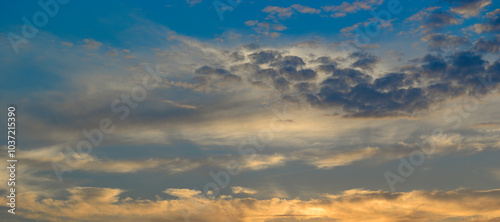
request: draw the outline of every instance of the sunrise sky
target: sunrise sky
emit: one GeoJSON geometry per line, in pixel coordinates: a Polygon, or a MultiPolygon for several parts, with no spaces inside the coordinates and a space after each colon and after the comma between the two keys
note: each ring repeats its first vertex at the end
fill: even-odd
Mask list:
{"type": "MultiPolygon", "coordinates": [[[[317,1],[275,0],[90,1],[47,0],[35,1],[5,1],[0,13],[1,125],[7,126],[7,106],[14,105],[17,110],[17,149],[16,215],[7,212],[9,170],[0,170],[0,221],[206,221],[210,222],[347,221],[500,221],[500,98],[496,89],[500,78],[500,2],[491,0],[439,0],[435,1],[397,0],[317,1]]],[[[0,157],[7,167],[7,144],[2,141],[0,157]]]]}

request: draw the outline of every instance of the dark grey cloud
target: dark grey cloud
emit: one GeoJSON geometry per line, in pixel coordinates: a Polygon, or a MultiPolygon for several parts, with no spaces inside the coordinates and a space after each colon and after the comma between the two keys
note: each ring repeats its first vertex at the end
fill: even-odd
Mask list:
{"type": "Polygon", "coordinates": [[[364,52],[355,52],[351,53],[350,57],[354,59],[358,59],[352,65],[352,67],[364,69],[362,70],[368,70],[372,71],[380,60],[378,57],[372,54],[364,52]]]}
{"type": "Polygon", "coordinates": [[[337,61],[336,61],[330,57],[328,56],[322,56],[317,58],[309,61],[311,62],[309,63],[319,63],[325,65],[338,65],[337,61]]]}
{"type": "Polygon", "coordinates": [[[236,82],[241,81],[242,77],[233,74],[227,70],[220,68],[215,68],[208,66],[203,66],[195,71],[196,74],[199,74],[204,75],[200,78],[196,78],[201,82],[206,84],[207,78],[215,78],[231,82],[236,82]]]}
{"type": "Polygon", "coordinates": [[[276,69],[269,68],[267,69],[261,69],[256,72],[255,75],[258,79],[275,78],[278,76],[278,71],[274,70],[276,69]]]}
{"type": "Polygon", "coordinates": [[[284,56],[283,58],[271,64],[271,66],[280,67],[290,67],[297,68],[305,65],[305,62],[300,57],[296,56],[284,56]]]}
{"type": "Polygon", "coordinates": [[[496,83],[496,84],[500,83],[500,60],[498,60],[496,61],[488,67],[486,73],[487,71],[485,78],[488,82],[491,77],[491,82],[496,83]]]}
{"type": "Polygon", "coordinates": [[[321,65],[317,66],[317,71],[323,72],[331,74],[336,70],[336,66],[334,65],[321,65]]]}
{"type": "Polygon", "coordinates": [[[472,44],[471,43],[467,37],[461,37],[452,35],[448,35],[439,33],[431,33],[433,34],[429,34],[422,38],[422,40],[428,42],[428,46],[429,50],[442,52],[443,51],[456,49],[462,47],[468,47],[472,44]]]}
{"type": "Polygon", "coordinates": [[[285,77],[289,80],[298,81],[311,80],[315,79],[317,75],[316,71],[315,71],[311,69],[307,69],[297,70],[296,68],[289,66],[287,67],[285,67],[281,68],[279,72],[285,77]]]}
{"type": "Polygon", "coordinates": [[[258,64],[266,64],[271,63],[275,61],[281,57],[281,53],[279,51],[271,50],[264,50],[266,51],[262,51],[250,54],[249,57],[252,61],[253,63],[258,64]]]}
{"type": "Polygon", "coordinates": [[[483,33],[488,33],[490,32],[495,33],[499,33],[500,31],[500,9],[495,9],[497,10],[487,13],[486,17],[486,21],[483,23],[476,24],[472,27],[476,33],[480,34],[483,33]]]}
{"type": "Polygon", "coordinates": [[[482,37],[477,41],[476,42],[474,46],[474,50],[479,52],[482,53],[496,53],[500,51],[500,35],[495,36],[492,40],[485,39],[487,38],[482,37]]]}
{"type": "Polygon", "coordinates": [[[273,84],[276,89],[280,91],[285,91],[289,89],[290,83],[288,80],[282,77],[278,77],[280,78],[273,79],[273,84]]]}
{"type": "MultiPolygon", "coordinates": [[[[242,74],[249,73],[251,78],[255,81],[271,81],[272,85],[279,86],[279,90],[282,90],[286,88],[284,82],[287,81],[307,81],[315,79],[317,75],[316,71],[312,69],[303,69],[302,67],[306,65],[306,63],[301,57],[290,55],[282,56],[282,52],[270,50],[265,51],[260,51],[249,55],[251,63],[240,64],[230,67],[231,72],[242,74]],[[268,63],[270,68],[263,69],[261,66],[268,63]]],[[[222,70],[217,70],[220,72],[225,72],[222,70]]],[[[202,72],[203,70],[198,71],[202,72]]]]}
{"type": "Polygon", "coordinates": [[[471,51],[463,51],[449,56],[451,64],[450,70],[446,74],[446,78],[455,79],[467,80],[471,78],[475,78],[475,77],[484,73],[485,71],[485,67],[488,63],[486,60],[482,59],[482,56],[471,51]]]}
{"type": "Polygon", "coordinates": [[[234,52],[230,54],[230,58],[231,58],[233,62],[243,61],[245,58],[244,54],[241,52],[234,52]]]}
{"type": "Polygon", "coordinates": [[[400,73],[390,73],[385,76],[377,79],[375,79],[374,84],[373,82],[374,87],[380,90],[390,90],[399,88],[412,85],[413,83],[412,79],[408,78],[406,74],[400,73]]]}
{"type": "Polygon", "coordinates": [[[422,28],[426,29],[427,31],[434,30],[438,30],[444,28],[445,26],[452,25],[461,24],[462,20],[453,15],[449,12],[443,11],[436,11],[429,14],[422,23],[422,28]]]}
{"type": "Polygon", "coordinates": [[[241,75],[249,73],[254,73],[260,70],[260,68],[258,65],[250,63],[245,63],[236,65],[230,67],[230,71],[241,76],[241,75]]]}
{"type": "MultiPolygon", "coordinates": [[[[316,107],[327,108],[342,108],[344,117],[367,117],[410,116],[428,108],[430,104],[463,95],[476,93],[475,88],[485,79],[500,80],[500,61],[490,65],[483,57],[485,44],[495,44],[481,39],[467,50],[455,52],[447,55],[436,54],[428,54],[420,58],[410,60],[410,64],[395,70],[380,77],[375,78],[370,74],[380,59],[374,55],[363,51],[353,52],[348,56],[352,59],[356,59],[351,68],[339,68],[337,61],[325,56],[320,56],[306,60],[298,56],[276,50],[261,50],[249,55],[250,62],[231,66],[229,70],[204,66],[195,71],[201,77],[207,77],[206,81],[210,83],[212,77],[237,80],[245,79],[253,85],[274,88],[287,102],[300,103],[305,102],[316,107]],[[318,77],[318,71],[327,76],[318,83],[314,82],[318,77]]],[[[463,49],[471,43],[465,38],[440,34],[430,34],[426,36],[429,46],[437,51],[447,48],[463,49]]],[[[485,94],[487,90],[480,90],[478,96],[485,94]]]]}
{"type": "Polygon", "coordinates": [[[260,48],[260,45],[253,43],[249,43],[251,44],[245,44],[241,46],[243,48],[249,50],[255,50],[260,48]]]}
{"type": "MultiPolygon", "coordinates": [[[[475,90],[481,85],[483,80],[492,82],[490,87],[496,87],[500,79],[500,61],[490,65],[479,53],[472,51],[461,51],[447,56],[429,55],[413,60],[416,64],[406,68],[400,73],[389,73],[382,77],[374,79],[363,71],[352,69],[333,69],[330,77],[321,82],[319,92],[309,93],[303,97],[312,105],[320,107],[337,107],[343,109],[345,117],[367,117],[402,116],[413,115],[417,112],[428,108],[430,104],[446,99],[450,99],[465,94],[469,95],[480,96],[488,92],[484,86],[479,91],[475,90]]],[[[307,91],[300,87],[302,92],[307,91]]]]}
{"type": "MultiPolygon", "coordinates": [[[[344,117],[381,117],[391,115],[408,115],[418,110],[427,108],[429,104],[426,96],[423,90],[419,88],[397,88],[396,86],[390,87],[391,83],[382,83],[388,79],[376,81],[375,85],[370,82],[356,84],[352,87],[348,87],[348,84],[338,79],[329,79],[324,82],[320,92],[316,95],[309,95],[307,99],[313,105],[325,107],[333,106],[342,107],[345,113],[344,117]],[[385,90],[377,88],[376,85],[383,86],[385,90]]],[[[387,78],[400,78],[400,76],[390,74],[387,78]]],[[[403,83],[403,80],[398,81],[403,83]]]]}
{"type": "Polygon", "coordinates": [[[309,92],[313,90],[314,90],[315,86],[314,84],[307,82],[301,82],[296,84],[292,87],[296,90],[300,92],[309,92]]]}
{"type": "Polygon", "coordinates": [[[438,77],[446,72],[448,66],[445,60],[441,57],[428,54],[421,58],[413,60],[412,61],[418,62],[422,63],[419,70],[421,74],[425,77],[438,77]]]}

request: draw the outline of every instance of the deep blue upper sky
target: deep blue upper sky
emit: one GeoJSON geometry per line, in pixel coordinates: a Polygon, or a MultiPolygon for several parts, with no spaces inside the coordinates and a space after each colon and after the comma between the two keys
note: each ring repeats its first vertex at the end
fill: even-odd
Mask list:
{"type": "MultiPolygon", "coordinates": [[[[95,39],[101,42],[115,46],[125,44],[116,38],[116,34],[135,24],[137,18],[145,19],[163,25],[180,34],[202,39],[213,39],[228,31],[233,31],[244,34],[253,34],[251,27],[244,25],[246,21],[252,20],[265,21],[268,13],[262,11],[269,6],[275,6],[285,8],[295,4],[299,4],[322,10],[316,14],[299,13],[295,11],[290,17],[277,20],[288,29],[280,31],[285,36],[317,35],[335,39],[342,29],[373,18],[371,11],[378,13],[387,9],[387,0],[379,5],[375,5],[368,10],[361,10],[341,17],[331,18],[331,12],[325,12],[323,7],[341,4],[337,1],[243,1],[232,10],[224,12],[224,20],[220,20],[213,5],[213,1],[205,0],[195,4],[190,4],[184,1],[153,1],[112,0],[108,1],[71,1],[66,5],[61,6],[58,13],[54,18],[50,18],[48,25],[41,29],[54,34],[64,39],[73,40],[85,38],[95,39]]],[[[0,16],[0,31],[19,33],[22,16],[29,18],[41,8],[32,1],[20,0],[22,1],[11,1],[5,5],[0,16]]],[[[401,0],[402,12],[391,16],[395,19],[393,34],[388,36],[397,37],[394,33],[411,29],[402,21],[423,9],[439,5],[444,9],[451,4],[441,1],[434,2],[401,0]]],[[[443,31],[459,32],[463,28],[476,22],[480,18],[471,18],[466,20],[460,25],[452,27],[446,27],[443,31]]],[[[499,2],[492,2],[487,8],[498,8],[499,2]]],[[[134,42],[140,46],[143,42],[134,42]]],[[[230,3],[221,0],[225,5],[230,3]]],[[[352,3],[357,1],[344,1],[352,3]]]]}

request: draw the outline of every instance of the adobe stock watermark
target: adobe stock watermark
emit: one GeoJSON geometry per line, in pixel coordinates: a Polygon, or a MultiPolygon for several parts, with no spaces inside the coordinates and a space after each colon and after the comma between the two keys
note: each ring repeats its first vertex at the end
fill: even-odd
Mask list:
{"type": "Polygon", "coordinates": [[[214,0],[212,3],[213,6],[221,22],[222,20],[223,22],[224,18],[223,14],[227,11],[232,11],[243,1],[241,0],[227,0],[227,4],[224,3],[220,0],[214,0]]]}
{"type": "Polygon", "coordinates": [[[31,20],[23,16],[20,20],[23,22],[23,26],[21,28],[21,36],[12,32],[8,32],[7,36],[16,55],[19,51],[19,46],[22,44],[28,44],[28,39],[32,39],[38,34],[39,30],[47,25],[49,21],[49,17],[51,18],[55,17],[58,13],[61,5],[66,5],[71,0],[39,0],[38,3],[41,9],[33,14],[31,20]]]}
{"type": "MultiPolygon", "coordinates": [[[[258,152],[261,152],[266,149],[266,144],[268,144],[274,140],[274,133],[280,132],[292,121],[290,121],[293,117],[289,112],[285,104],[281,113],[278,109],[271,109],[275,115],[269,122],[268,126],[261,129],[257,134],[257,136],[250,136],[239,144],[237,148],[239,154],[244,157],[242,161],[250,161],[256,158],[258,152]]],[[[190,222],[189,218],[193,215],[199,214],[206,206],[207,202],[201,200],[214,199],[219,196],[220,190],[225,188],[229,185],[232,176],[238,176],[241,172],[239,168],[241,165],[237,160],[230,160],[226,165],[225,169],[217,172],[210,171],[209,174],[212,180],[203,186],[202,198],[193,198],[193,203],[185,209],[181,207],[179,210],[186,222],[190,222]]]]}
{"type": "MultiPolygon", "coordinates": [[[[409,154],[408,159],[402,157],[399,158],[400,162],[397,168],[397,174],[390,171],[384,171],[384,177],[392,193],[395,192],[395,185],[398,183],[402,183],[415,172],[415,168],[423,164],[427,156],[431,155],[435,152],[436,146],[435,141],[440,140],[443,135],[444,131],[442,128],[435,128],[432,132],[430,137],[428,137],[422,141],[417,141],[416,143],[419,148],[414,150],[409,154]]],[[[451,127],[451,129],[455,130],[459,128],[463,121],[479,108],[481,99],[480,97],[483,93],[485,88],[490,94],[496,91],[497,82],[492,82],[492,76],[490,72],[487,77],[488,81],[482,77],[478,77],[480,83],[477,84],[472,94],[466,97],[464,97],[461,103],[455,105],[444,112],[443,117],[444,122],[449,123],[454,123],[451,127]]]]}
{"type": "MultiPolygon", "coordinates": [[[[66,158],[58,162],[53,162],[52,167],[60,183],[63,180],[62,175],[66,172],[70,172],[81,164],[85,162],[85,156],[90,154],[95,146],[99,146],[102,142],[106,133],[111,133],[115,130],[115,126],[110,118],[102,118],[99,122],[98,127],[90,130],[85,129],[81,131],[85,138],[76,143],[76,152],[70,145],[64,146],[67,152],[65,156],[66,158]]],[[[160,84],[163,80],[160,76],[159,64],[158,66],[157,64],[155,72],[151,67],[145,65],[145,69],[148,73],[143,77],[143,81],[141,85],[134,86],[131,90],[129,94],[121,94],[120,98],[115,100],[110,104],[110,108],[113,113],[121,114],[117,117],[121,120],[125,120],[129,115],[131,109],[137,108],[138,104],[146,99],[148,92],[157,88],[156,84],[160,84]]]]}

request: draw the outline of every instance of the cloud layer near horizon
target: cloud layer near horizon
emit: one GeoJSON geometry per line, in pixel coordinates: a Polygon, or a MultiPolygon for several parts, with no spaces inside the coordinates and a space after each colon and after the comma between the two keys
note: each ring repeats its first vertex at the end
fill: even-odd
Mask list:
{"type": "Polygon", "coordinates": [[[56,221],[70,220],[75,221],[158,221],[183,221],[185,216],[191,221],[229,221],[252,222],[289,221],[400,221],[404,220],[437,221],[457,220],[464,221],[493,221],[498,220],[500,205],[500,190],[483,190],[477,191],[462,189],[451,191],[415,191],[404,193],[394,193],[354,189],[346,191],[337,195],[324,194],[320,197],[308,200],[274,198],[261,200],[252,198],[234,198],[227,196],[213,200],[200,196],[200,192],[186,189],[166,189],[166,193],[177,198],[169,200],[158,196],[156,200],[133,199],[123,196],[124,190],[105,188],[81,187],[75,187],[68,190],[70,194],[68,198],[64,200],[40,197],[35,194],[26,193],[19,198],[24,207],[19,210],[27,217],[34,219],[56,221]]]}

